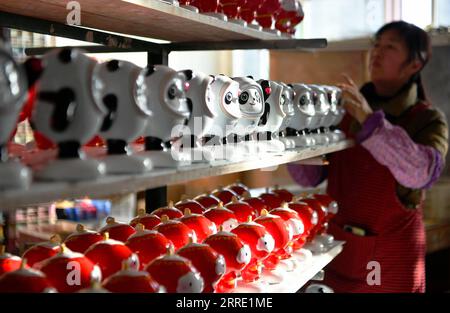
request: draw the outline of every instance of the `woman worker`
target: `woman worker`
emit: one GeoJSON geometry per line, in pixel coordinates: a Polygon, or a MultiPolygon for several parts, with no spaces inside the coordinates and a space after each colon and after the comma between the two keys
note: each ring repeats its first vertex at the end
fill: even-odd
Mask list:
{"type": "Polygon", "coordinates": [[[425,232],[422,217],[424,190],[430,187],[439,177],[443,168],[448,146],[448,129],[444,115],[430,105],[425,95],[420,73],[429,60],[431,52],[430,40],[425,31],[409,23],[399,21],[384,25],[375,35],[375,41],[370,54],[370,73],[371,81],[359,89],[351,79],[346,76],[346,82],[338,85],[342,90],[342,102],[348,112],[340,127],[351,138],[355,139],[356,145],[349,149],[331,154],[329,167],[289,164],[288,169],[292,177],[302,186],[316,186],[328,176],[327,192],[339,203],[339,212],[330,224],[329,231],[337,239],[346,241],[343,250],[327,268],[324,282],[337,292],[425,292],[425,232]]]}

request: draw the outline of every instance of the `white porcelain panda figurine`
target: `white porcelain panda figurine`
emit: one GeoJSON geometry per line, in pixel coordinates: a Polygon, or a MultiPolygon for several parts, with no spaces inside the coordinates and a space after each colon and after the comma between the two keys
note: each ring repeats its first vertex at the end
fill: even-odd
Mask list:
{"type": "Polygon", "coordinates": [[[310,147],[316,145],[316,141],[311,134],[311,130],[318,124],[320,117],[316,115],[313,97],[313,91],[308,85],[297,83],[291,85],[295,93],[294,102],[295,114],[290,123],[287,129],[287,136],[295,141],[297,147],[310,147]]]}
{"type": "Polygon", "coordinates": [[[324,86],[327,93],[330,106],[330,112],[333,117],[332,119],[330,128],[331,132],[331,137],[333,142],[337,142],[344,139],[345,137],[344,133],[337,128],[341,122],[345,114],[345,110],[342,106],[341,99],[341,89],[335,86],[324,86]]]}
{"type": "Polygon", "coordinates": [[[194,72],[191,70],[183,70],[182,72],[185,76],[189,85],[186,95],[189,106],[192,110],[188,121],[186,125],[187,131],[183,135],[181,139],[174,143],[174,146],[178,146],[180,150],[191,155],[191,159],[193,163],[200,163],[212,161],[214,157],[213,153],[208,149],[204,149],[203,145],[204,137],[209,134],[214,124],[214,119],[216,118],[215,107],[215,95],[212,93],[211,84],[214,78],[201,72],[194,72]]]}
{"type": "Polygon", "coordinates": [[[227,137],[227,144],[231,143],[236,144],[236,148],[239,149],[243,147],[242,153],[248,156],[253,156],[257,155],[257,142],[256,133],[260,119],[264,112],[264,97],[261,85],[250,76],[246,77],[236,77],[232,79],[239,83],[240,90],[239,99],[238,97],[239,106],[242,116],[237,122],[232,134],[227,137]]]}
{"type": "Polygon", "coordinates": [[[182,136],[182,127],[188,122],[191,112],[186,96],[186,92],[189,87],[186,76],[183,72],[178,72],[164,65],[150,65],[144,71],[144,79],[146,86],[144,93],[150,106],[153,115],[148,118],[148,122],[144,132],[145,140],[145,150],[143,154],[151,159],[154,168],[176,168],[191,164],[191,157],[187,154],[172,148],[172,142],[182,136]]]}
{"type": "Polygon", "coordinates": [[[42,61],[43,71],[39,80],[36,84],[36,91],[37,97],[31,120],[33,128],[57,144],[58,148],[58,158],[46,165],[43,169],[36,173],[37,178],[44,180],[64,180],[69,181],[94,180],[105,174],[105,164],[95,159],[87,159],[81,150],[81,146],[85,144],[98,133],[107,111],[103,105],[94,101],[93,92],[96,87],[93,78],[93,70],[97,62],[83,53],[80,49],[64,48],[62,49],[55,49],[43,56],[42,61]]]}
{"type": "Polygon", "coordinates": [[[287,94],[283,92],[284,88],[281,84],[274,81],[264,80],[259,80],[258,82],[262,87],[264,98],[264,112],[258,123],[258,146],[260,151],[273,152],[283,152],[286,148],[283,142],[278,139],[278,133],[286,115],[284,109],[286,106],[286,102],[290,100],[286,99],[287,94]]]}
{"type": "Polygon", "coordinates": [[[279,129],[278,136],[279,140],[284,143],[286,149],[295,149],[296,147],[295,141],[287,137],[287,129],[295,115],[295,107],[294,103],[295,93],[292,87],[287,84],[283,82],[276,82],[283,87],[282,93],[285,97],[286,101],[282,105],[283,110],[286,115],[283,119],[282,123],[279,129]]]}
{"type": "Polygon", "coordinates": [[[328,145],[330,142],[330,137],[326,133],[326,129],[327,125],[331,125],[332,119],[332,115],[329,115],[330,109],[330,105],[328,101],[328,96],[325,90],[322,86],[318,85],[309,85],[313,93],[313,98],[316,116],[319,117],[315,124],[309,127],[313,130],[313,135],[318,145],[328,145]]]}
{"type": "Polygon", "coordinates": [[[22,107],[26,99],[27,91],[27,83],[26,74],[22,66],[15,61],[12,56],[8,45],[0,37],[0,190],[13,189],[25,189],[29,187],[32,177],[31,171],[17,160],[10,159],[8,153],[7,145],[16,125],[22,107]]]}
{"type": "Polygon", "coordinates": [[[238,101],[240,92],[239,83],[224,75],[215,75],[211,84],[211,89],[214,101],[214,114],[215,114],[213,126],[209,131],[209,134],[205,138],[205,149],[208,149],[214,153],[214,160],[224,160],[236,161],[244,157],[231,146],[227,146],[227,137],[232,134],[238,121],[242,116],[238,101]]]}
{"type": "Polygon", "coordinates": [[[141,68],[127,61],[111,60],[96,65],[93,75],[95,84],[94,93],[94,98],[98,105],[106,108],[107,114],[104,118],[101,127],[99,135],[106,140],[107,148],[107,155],[103,160],[106,166],[106,170],[108,174],[142,173],[152,169],[152,164],[150,159],[140,155],[133,154],[128,145],[133,140],[142,134],[147,124],[148,119],[152,114],[145,93],[147,87],[145,81],[141,68]]]}

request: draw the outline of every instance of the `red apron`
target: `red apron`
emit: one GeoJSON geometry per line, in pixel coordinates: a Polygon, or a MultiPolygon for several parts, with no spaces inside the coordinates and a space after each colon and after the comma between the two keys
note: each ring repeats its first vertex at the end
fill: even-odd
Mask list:
{"type": "Polygon", "coordinates": [[[339,207],[339,212],[330,224],[329,231],[338,240],[346,241],[343,250],[326,268],[325,283],[338,292],[425,292],[425,232],[422,217],[422,208],[410,209],[405,208],[396,195],[396,181],[388,168],[377,162],[367,150],[359,144],[352,148],[332,154],[330,158],[328,185],[328,193],[337,200],[339,207]],[[366,236],[360,236],[343,230],[344,225],[356,226],[366,230],[366,236]],[[372,261],[377,261],[379,265],[379,286],[372,280],[374,267],[372,261]]]}

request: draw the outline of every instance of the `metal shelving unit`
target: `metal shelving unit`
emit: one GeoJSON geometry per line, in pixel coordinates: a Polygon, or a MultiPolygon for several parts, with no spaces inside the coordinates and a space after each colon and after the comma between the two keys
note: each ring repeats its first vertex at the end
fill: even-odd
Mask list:
{"type": "Polygon", "coordinates": [[[0,192],[0,209],[5,210],[31,205],[65,199],[80,198],[87,196],[95,198],[105,198],[113,194],[122,194],[153,188],[163,188],[168,185],[186,182],[191,180],[270,167],[312,158],[344,149],[352,146],[354,141],[346,140],[339,143],[325,147],[310,148],[287,151],[282,154],[275,154],[269,153],[256,156],[248,160],[240,162],[218,161],[211,164],[195,164],[175,169],[155,169],[149,173],[138,175],[122,175],[108,176],[98,180],[78,183],[58,182],[47,183],[43,182],[35,182],[26,193],[20,190],[0,192]]]}
{"type": "MultiPolygon", "coordinates": [[[[170,51],[204,50],[265,49],[303,50],[308,51],[327,47],[327,39],[289,39],[216,19],[212,17],[199,14],[156,0],[79,0],[81,7],[81,26],[71,26],[66,24],[66,17],[69,11],[66,7],[68,1],[56,0],[2,0],[0,4],[0,27],[5,27],[84,41],[92,45],[82,46],[86,51],[94,53],[115,52],[146,52],[148,56],[148,64],[168,64],[170,51]],[[165,42],[155,42],[154,38],[165,42]]],[[[0,211],[7,213],[21,207],[68,198],[74,198],[87,196],[101,198],[112,195],[146,190],[146,206],[148,211],[166,204],[166,193],[167,185],[180,183],[196,179],[258,169],[312,158],[348,148],[353,145],[353,141],[347,140],[329,146],[287,151],[281,154],[270,154],[258,155],[253,159],[235,163],[223,161],[210,164],[194,165],[176,169],[157,169],[147,174],[135,175],[107,176],[97,181],[77,183],[57,182],[48,183],[34,182],[28,191],[0,191],[0,211]]],[[[338,254],[342,248],[341,244],[319,258],[315,256],[309,265],[292,277],[302,277],[294,285],[290,283],[272,287],[271,292],[295,292],[338,254]]],[[[24,49],[27,55],[41,54],[52,48],[46,47],[24,49]]]]}
{"type": "MultiPolygon", "coordinates": [[[[83,27],[66,25],[66,17],[69,11],[66,7],[66,1],[58,0],[6,0],[0,2],[0,27],[12,28],[74,39],[101,45],[99,46],[84,46],[86,52],[113,52],[140,51],[147,52],[149,64],[167,64],[170,51],[203,50],[259,49],[270,49],[307,50],[324,48],[328,45],[326,39],[288,39],[220,20],[200,14],[156,0],[80,0],[81,20],[83,27]],[[148,39],[165,39],[168,43],[155,43],[148,39]],[[139,36],[146,38],[135,38],[139,36]]],[[[149,211],[166,204],[166,186],[152,188],[150,182],[146,194],[146,206],[149,211]]],[[[62,182],[60,189],[60,197],[91,193],[88,188],[76,193],[62,192],[72,188],[62,182]]],[[[3,208],[20,203],[8,199],[9,193],[0,197],[0,206],[3,208]]],[[[26,49],[26,54],[41,54],[50,48],[38,48],[26,49]]],[[[46,191],[39,186],[35,188],[37,194],[44,195],[46,191]]],[[[50,197],[37,197],[36,200],[50,199],[50,197]]],[[[172,183],[182,181],[178,179],[167,180],[172,183]]]]}

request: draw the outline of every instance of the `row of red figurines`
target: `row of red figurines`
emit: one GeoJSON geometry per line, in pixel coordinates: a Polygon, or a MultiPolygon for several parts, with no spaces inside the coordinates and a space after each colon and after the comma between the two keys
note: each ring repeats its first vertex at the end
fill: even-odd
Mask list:
{"type": "Polygon", "coordinates": [[[0,258],[0,292],[13,291],[41,292],[53,286],[58,292],[72,292],[89,287],[91,281],[98,282],[101,273],[104,289],[115,292],[152,292],[164,290],[168,292],[224,292],[236,287],[238,276],[248,283],[259,279],[263,268],[270,271],[276,268],[280,260],[290,258],[293,252],[299,249],[317,234],[323,233],[329,220],[335,213],[335,202],[326,195],[313,195],[307,198],[297,199],[286,189],[276,189],[251,198],[246,185],[237,183],[224,188],[220,188],[209,194],[204,194],[191,200],[185,199],[175,204],[171,203],[148,214],[141,210],[129,224],[119,223],[112,218],[107,218],[107,225],[98,232],[86,230],[82,225],[77,225],[77,231],[67,237],[63,247],[57,238],[34,246],[25,252],[22,259],[4,253],[0,258]],[[68,264],[74,260],[80,263],[79,284],[68,284],[68,264]],[[23,263],[23,259],[27,261],[28,269],[23,263]]]}
{"type": "Polygon", "coordinates": [[[180,5],[193,7],[197,8],[200,13],[222,13],[230,20],[234,20],[239,19],[245,21],[248,25],[255,21],[264,28],[269,29],[273,27],[281,32],[291,34],[295,34],[295,27],[302,22],[304,15],[301,4],[299,0],[179,0],[180,5]]]}

